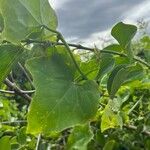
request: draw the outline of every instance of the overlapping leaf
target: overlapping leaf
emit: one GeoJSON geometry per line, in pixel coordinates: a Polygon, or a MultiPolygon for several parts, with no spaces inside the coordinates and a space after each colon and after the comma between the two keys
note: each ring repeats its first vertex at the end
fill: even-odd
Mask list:
{"type": "Polygon", "coordinates": [[[113,28],[111,32],[112,36],[117,40],[122,47],[122,48],[126,49],[127,47],[130,43],[132,39],[135,35],[137,31],[137,27],[133,25],[127,24],[125,24],[121,22],[120,22],[116,24],[113,28]]]}
{"type": "Polygon", "coordinates": [[[3,136],[5,137],[1,137],[0,140],[0,149],[3,150],[11,150],[10,139],[10,137],[8,136],[3,136]]]}
{"type": "Polygon", "coordinates": [[[27,62],[27,67],[33,75],[35,87],[36,87],[36,92],[29,109],[28,118],[28,125],[27,132],[32,134],[47,133],[54,131],[62,131],[62,130],[75,125],[87,122],[89,120],[94,116],[97,110],[99,95],[98,89],[96,83],[92,81],[86,81],[81,84],[75,83],[73,80],[74,75],[72,70],[68,66],[65,57],[55,52],[54,52],[51,57],[46,57],[36,58],[31,60],[27,62]]]}
{"type": "Polygon", "coordinates": [[[116,100],[111,101],[113,100],[110,100],[104,110],[101,120],[101,130],[102,132],[108,129],[118,127],[120,126],[121,128],[123,124],[123,122],[122,118],[119,112],[121,104],[121,102],[119,102],[119,101],[115,99],[116,100]]]}
{"type": "Polygon", "coordinates": [[[104,75],[110,72],[113,68],[115,64],[114,57],[113,59],[112,55],[107,54],[103,54],[100,60],[100,68],[97,75],[97,80],[101,80],[104,75]]]}
{"type": "Polygon", "coordinates": [[[127,24],[120,22],[114,26],[111,32],[112,36],[116,39],[122,48],[124,49],[125,53],[127,53],[129,59],[132,60],[133,60],[133,52],[131,48],[131,41],[135,35],[137,31],[137,27],[133,25],[127,24]]]}
{"type": "MultiPolygon", "coordinates": [[[[15,42],[15,43],[24,39],[33,32],[39,27],[42,25],[45,25],[52,29],[56,29],[57,25],[57,19],[54,11],[51,7],[48,1],[48,0],[4,0],[0,0],[0,7],[2,15],[4,19],[4,25],[3,38],[11,42],[15,42]]],[[[48,36],[52,33],[46,32],[45,31],[45,35],[48,36]]]]}
{"type": "Polygon", "coordinates": [[[122,84],[123,84],[127,77],[129,72],[128,73],[128,68],[127,70],[126,65],[120,65],[118,66],[114,69],[110,75],[109,80],[108,78],[107,86],[108,92],[110,96],[110,98],[111,98],[113,99],[116,93],[122,84]]]}
{"type": "Polygon", "coordinates": [[[19,46],[17,46],[10,44],[6,44],[8,45],[0,45],[0,62],[1,60],[0,67],[0,85],[2,82],[10,71],[11,71],[12,66],[16,64],[19,57],[19,55],[20,57],[23,51],[23,48],[19,46]]]}
{"type": "Polygon", "coordinates": [[[92,139],[94,135],[93,134],[89,126],[88,125],[85,125],[81,126],[76,126],[73,130],[68,139],[67,146],[67,148],[65,149],[70,150],[75,150],[73,149],[80,150],[87,150],[87,145],[92,139]]]}

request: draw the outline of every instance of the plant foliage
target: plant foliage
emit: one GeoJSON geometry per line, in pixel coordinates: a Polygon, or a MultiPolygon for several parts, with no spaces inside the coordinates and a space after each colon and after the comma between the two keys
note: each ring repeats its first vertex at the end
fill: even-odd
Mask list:
{"type": "Polygon", "coordinates": [[[150,95],[150,80],[149,75],[150,63],[150,37],[146,34],[137,42],[132,41],[137,31],[136,25],[131,25],[120,22],[113,27],[111,33],[118,43],[113,43],[102,49],[85,47],[81,45],[67,43],[61,33],[57,31],[57,16],[47,0],[0,0],[0,96],[0,149],[10,150],[14,150],[18,149],[22,150],[29,149],[44,150],[48,149],[87,150],[103,149],[104,150],[137,149],[150,150],[150,121],[149,123],[150,109],[149,99],[150,95]],[[75,53],[76,50],[82,53],[75,53]]]}

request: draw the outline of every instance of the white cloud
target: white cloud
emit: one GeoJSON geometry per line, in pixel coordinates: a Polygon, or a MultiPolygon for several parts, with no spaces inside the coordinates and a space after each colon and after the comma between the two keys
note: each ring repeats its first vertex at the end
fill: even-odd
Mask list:
{"type": "Polygon", "coordinates": [[[92,34],[88,37],[84,39],[80,39],[80,40],[76,37],[70,39],[69,37],[68,41],[75,43],[73,42],[84,45],[85,46],[94,47],[94,45],[98,47],[99,48],[101,48],[105,45],[103,45],[104,43],[107,44],[111,38],[110,37],[110,32],[112,31],[108,30],[105,30],[105,31],[94,33],[92,34]]]}
{"type": "MultiPolygon", "coordinates": [[[[131,23],[135,24],[139,19],[144,18],[144,21],[146,21],[150,20],[150,14],[149,16],[150,10],[150,0],[144,0],[143,2],[142,0],[140,4],[135,4],[134,7],[130,7],[130,9],[126,10],[126,12],[118,18],[120,18],[120,21],[122,21],[126,23],[131,23]]],[[[102,44],[103,44],[103,40],[101,39],[106,39],[106,40],[111,37],[110,34],[110,29],[94,33],[89,36],[88,36],[85,38],[84,39],[78,38],[78,35],[72,36],[68,35],[67,40],[68,41],[74,43],[79,43],[86,46],[90,46],[93,47],[94,45],[94,44],[100,48],[101,48],[102,44]]],[[[49,0],[51,4],[54,8],[56,10],[57,10],[64,7],[64,6],[68,1],[72,1],[70,0],[49,0]]],[[[121,7],[120,9],[122,9],[121,7]]]]}
{"type": "Polygon", "coordinates": [[[54,7],[52,8],[58,9],[62,7],[63,7],[64,4],[68,1],[70,0],[49,0],[50,4],[54,7]]]}
{"type": "Polygon", "coordinates": [[[123,14],[122,18],[124,18],[124,21],[130,23],[128,22],[133,23],[134,23],[138,20],[142,18],[145,20],[143,21],[149,21],[150,19],[150,0],[147,0],[137,5],[130,10],[123,14]]]}

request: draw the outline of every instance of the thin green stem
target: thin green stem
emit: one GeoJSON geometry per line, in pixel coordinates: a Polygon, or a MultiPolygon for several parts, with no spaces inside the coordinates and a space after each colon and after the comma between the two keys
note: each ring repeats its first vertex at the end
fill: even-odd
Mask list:
{"type": "MultiPolygon", "coordinates": [[[[44,41],[32,40],[28,39],[30,40],[25,40],[21,42],[26,42],[30,44],[33,43],[46,44],[51,46],[52,44],[59,45],[66,45],[63,43],[58,42],[44,41]]],[[[73,47],[79,49],[86,50],[92,52],[94,52],[94,48],[91,48],[83,46],[79,44],[77,44],[67,43],[68,46],[73,47]]],[[[99,48],[100,53],[106,53],[114,55],[117,55],[123,57],[128,57],[126,54],[117,52],[116,51],[104,50],[105,49],[101,50],[99,48]]],[[[138,62],[144,65],[149,68],[150,68],[150,64],[148,63],[136,56],[135,55],[133,59],[138,62]]]]}
{"type": "Polygon", "coordinates": [[[11,121],[13,122],[9,121],[0,122],[0,124],[5,125],[9,125],[20,124],[24,123],[23,124],[28,122],[25,120],[19,120],[15,121],[11,121]]]}
{"type": "Polygon", "coordinates": [[[39,150],[39,147],[41,138],[41,134],[39,134],[38,137],[37,141],[36,148],[35,150],[39,150]]]}
{"type": "Polygon", "coordinates": [[[44,25],[43,27],[49,31],[57,34],[59,38],[62,42],[66,48],[66,49],[70,55],[70,57],[71,57],[74,64],[80,74],[81,74],[82,78],[86,80],[87,78],[84,74],[80,69],[80,68],[77,63],[73,55],[73,53],[72,53],[70,48],[68,44],[65,40],[63,36],[60,32],[53,30],[44,25]]]}
{"type": "Polygon", "coordinates": [[[138,106],[138,104],[142,101],[143,97],[142,95],[141,97],[133,106],[128,112],[128,115],[132,113],[131,112],[138,106]]]}
{"type": "Polygon", "coordinates": [[[13,91],[11,91],[0,89],[0,93],[9,94],[15,94],[15,92],[13,91]]]}
{"type": "Polygon", "coordinates": [[[18,64],[20,68],[25,75],[28,80],[30,83],[32,88],[35,89],[31,78],[30,77],[27,72],[23,65],[19,62],[18,63],[18,64]]]}

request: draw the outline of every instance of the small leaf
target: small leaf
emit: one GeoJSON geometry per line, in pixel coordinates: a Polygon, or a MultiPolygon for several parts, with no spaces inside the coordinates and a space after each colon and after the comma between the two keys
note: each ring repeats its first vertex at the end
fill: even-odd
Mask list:
{"type": "Polygon", "coordinates": [[[94,135],[93,134],[91,130],[89,125],[85,125],[81,126],[76,126],[73,130],[71,134],[69,136],[67,144],[67,148],[65,149],[70,150],[87,150],[87,145],[92,139],[94,135]]]}
{"type": "Polygon", "coordinates": [[[6,44],[8,45],[0,45],[0,62],[1,60],[0,69],[0,84],[1,84],[3,80],[4,80],[11,70],[14,65],[16,64],[18,59],[21,55],[23,51],[23,48],[21,47],[10,44],[6,44]]]}
{"type": "Polygon", "coordinates": [[[99,68],[100,66],[100,68],[98,73],[96,79],[100,81],[104,75],[110,72],[113,68],[115,64],[115,61],[112,55],[107,54],[103,54],[101,57],[100,64],[99,68]]]}
{"type": "Polygon", "coordinates": [[[50,57],[44,57],[32,59],[28,61],[26,66],[30,71],[33,76],[36,92],[31,103],[29,110],[28,117],[28,121],[27,132],[33,134],[38,135],[36,134],[43,133],[58,132],[70,127],[87,122],[94,117],[97,111],[99,97],[99,93],[97,84],[93,81],[85,81],[82,83],[75,83],[73,78],[75,70],[74,71],[67,65],[66,58],[61,54],[56,53],[58,52],[53,52],[50,57]]]}
{"type": "Polygon", "coordinates": [[[3,136],[5,137],[1,137],[0,140],[0,150],[11,150],[10,139],[10,137],[8,136],[3,136]]]}
{"type": "Polygon", "coordinates": [[[126,49],[130,43],[132,39],[135,35],[137,31],[137,27],[133,25],[127,24],[125,24],[121,22],[120,22],[114,26],[111,32],[112,36],[116,39],[123,48],[126,49]]]}
{"type": "Polygon", "coordinates": [[[122,127],[123,123],[122,117],[120,115],[119,111],[122,104],[121,103],[120,104],[118,100],[114,99],[113,102],[111,99],[108,103],[104,110],[103,115],[102,113],[101,124],[101,131],[103,132],[108,129],[118,127],[118,126],[122,127]]]}
{"type": "Polygon", "coordinates": [[[133,53],[131,49],[131,41],[132,39],[135,35],[137,31],[137,27],[133,25],[127,24],[125,24],[121,22],[119,23],[113,27],[112,31],[111,32],[112,36],[116,39],[127,54],[129,59],[130,59],[130,62],[132,62],[134,55],[133,57],[133,53]]]}
{"type": "MultiPolygon", "coordinates": [[[[0,8],[4,21],[4,29],[2,33],[4,39],[13,43],[17,43],[26,38],[30,33],[34,32],[37,27],[41,28],[41,25],[45,25],[49,27],[50,28],[55,30],[57,26],[57,19],[56,15],[54,11],[51,7],[48,0],[0,0],[0,8]]],[[[51,32],[46,31],[44,32],[45,36],[49,36],[53,34],[51,32]]],[[[39,36],[39,34],[36,35],[39,36]]]]}
{"type": "Polygon", "coordinates": [[[111,73],[107,82],[107,89],[111,99],[113,99],[116,93],[122,84],[123,84],[127,77],[129,72],[128,71],[126,67],[126,65],[120,65],[116,67],[111,73]]]}
{"type": "Polygon", "coordinates": [[[118,44],[112,44],[104,48],[104,50],[108,50],[112,51],[121,52],[123,51],[122,47],[118,44]]]}
{"type": "Polygon", "coordinates": [[[116,150],[116,147],[117,143],[113,140],[111,140],[107,142],[104,147],[103,150],[116,150]]]}

